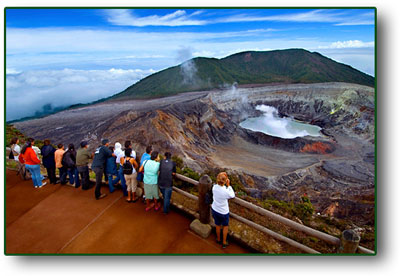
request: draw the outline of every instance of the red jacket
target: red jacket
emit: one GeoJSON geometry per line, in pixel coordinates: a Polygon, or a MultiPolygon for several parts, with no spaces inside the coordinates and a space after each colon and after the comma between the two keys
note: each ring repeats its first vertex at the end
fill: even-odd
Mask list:
{"type": "Polygon", "coordinates": [[[36,165],[41,163],[42,162],[38,159],[36,154],[34,150],[30,147],[28,147],[23,155],[22,153],[21,153],[18,158],[21,163],[24,163],[28,165],[36,165]]]}

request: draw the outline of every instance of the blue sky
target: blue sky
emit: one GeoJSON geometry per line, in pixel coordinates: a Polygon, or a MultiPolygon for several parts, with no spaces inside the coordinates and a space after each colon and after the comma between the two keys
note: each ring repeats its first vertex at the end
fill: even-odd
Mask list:
{"type": "Polygon", "coordinates": [[[188,59],[199,56],[221,58],[240,51],[255,50],[263,51],[276,49],[301,48],[318,52],[337,61],[348,64],[357,69],[374,76],[375,14],[374,9],[6,9],[6,58],[7,120],[33,115],[35,111],[41,110],[42,106],[50,103],[53,107],[69,105],[80,102],[88,102],[117,93],[146,76],[162,69],[179,64],[188,59]],[[11,103],[22,98],[27,99],[24,107],[17,110],[11,103]]]}

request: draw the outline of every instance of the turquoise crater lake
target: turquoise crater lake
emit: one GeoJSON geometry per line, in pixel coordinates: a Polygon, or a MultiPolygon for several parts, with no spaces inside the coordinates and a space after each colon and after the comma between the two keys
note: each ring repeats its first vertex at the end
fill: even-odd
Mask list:
{"type": "Polygon", "coordinates": [[[278,112],[276,108],[271,106],[263,105],[257,105],[255,109],[263,112],[263,116],[249,118],[239,124],[243,128],[258,132],[261,132],[271,136],[289,139],[292,139],[297,137],[312,136],[316,137],[321,136],[320,132],[321,128],[317,126],[299,122],[294,120],[290,118],[282,118],[278,116],[278,112]]]}

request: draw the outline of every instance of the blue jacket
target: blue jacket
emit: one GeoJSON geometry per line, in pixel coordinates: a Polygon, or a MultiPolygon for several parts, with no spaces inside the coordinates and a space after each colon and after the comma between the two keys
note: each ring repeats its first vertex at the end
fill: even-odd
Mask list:
{"type": "Polygon", "coordinates": [[[115,157],[112,156],[107,159],[106,164],[105,172],[106,174],[110,174],[117,175],[117,174],[116,157],[115,157]]]}
{"type": "Polygon", "coordinates": [[[50,145],[46,145],[41,148],[41,154],[43,157],[42,159],[44,167],[48,168],[55,167],[55,159],[54,152],[57,150],[52,146],[50,145]]]}

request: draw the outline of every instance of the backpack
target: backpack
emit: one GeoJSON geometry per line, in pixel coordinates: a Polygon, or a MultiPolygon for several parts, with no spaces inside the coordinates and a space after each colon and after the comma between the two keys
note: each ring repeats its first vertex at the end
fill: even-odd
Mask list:
{"type": "Polygon", "coordinates": [[[31,175],[29,171],[26,169],[25,164],[19,163],[18,162],[19,166],[18,170],[17,175],[19,175],[22,180],[26,180],[31,179],[31,175]]]}
{"type": "Polygon", "coordinates": [[[123,174],[130,175],[133,173],[133,167],[130,161],[129,162],[130,158],[128,159],[125,158],[125,161],[123,165],[123,174]]]}

